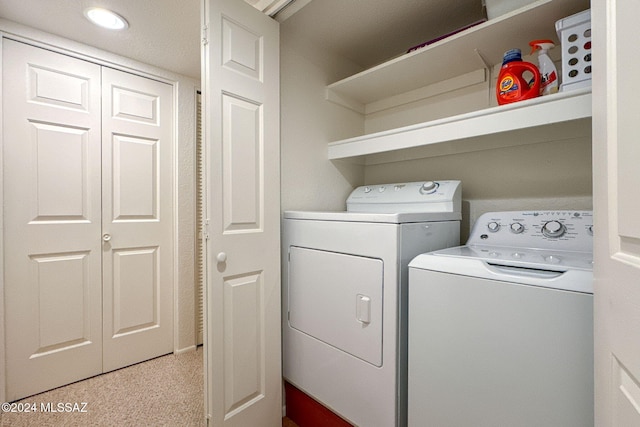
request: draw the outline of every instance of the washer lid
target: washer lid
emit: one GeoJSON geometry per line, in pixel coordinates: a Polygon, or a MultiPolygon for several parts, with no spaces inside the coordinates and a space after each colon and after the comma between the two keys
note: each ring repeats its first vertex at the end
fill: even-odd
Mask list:
{"type": "Polygon", "coordinates": [[[420,255],[415,258],[410,262],[409,267],[413,269],[427,270],[466,276],[544,287],[588,293],[593,293],[592,272],[592,254],[588,252],[554,251],[518,248],[514,247],[494,247],[480,245],[476,246],[463,246],[445,249],[420,255]]]}
{"type": "Polygon", "coordinates": [[[399,224],[404,223],[426,222],[439,221],[457,221],[461,220],[461,212],[416,212],[394,213],[374,213],[352,212],[326,212],[304,211],[284,211],[284,219],[331,221],[352,222],[381,223],[399,224]]]}

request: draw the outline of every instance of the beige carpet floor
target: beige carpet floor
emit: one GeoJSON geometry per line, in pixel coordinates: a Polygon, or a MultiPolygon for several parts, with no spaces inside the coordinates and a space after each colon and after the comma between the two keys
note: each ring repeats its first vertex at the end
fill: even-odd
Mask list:
{"type": "Polygon", "coordinates": [[[38,412],[24,413],[14,413],[0,412],[0,426],[70,427],[75,426],[119,427],[124,426],[204,426],[203,381],[203,371],[202,346],[195,351],[164,356],[23,399],[17,403],[35,403],[38,412]],[[40,412],[42,405],[58,409],[61,402],[62,409],[79,410],[83,409],[87,412],[40,412]]]}

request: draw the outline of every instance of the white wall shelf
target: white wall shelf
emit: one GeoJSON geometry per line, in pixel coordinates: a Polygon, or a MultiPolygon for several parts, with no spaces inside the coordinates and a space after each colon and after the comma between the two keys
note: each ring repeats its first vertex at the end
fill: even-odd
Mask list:
{"type": "Polygon", "coordinates": [[[558,41],[554,23],[560,19],[589,8],[589,0],[539,0],[531,4],[466,30],[413,52],[404,55],[327,86],[325,98],[365,114],[367,104],[421,88],[442,81],[501,63],[504,52],[515,47],[526,49],[530,40],[547,38],[558,41]]]}
{"type": "Polygon", "coordinates": [[[333,142],[328,146],[328,158],[333,161],[342,159],[367,165],[406,160],[416,158],[453,154],[549,141],[572,139],[591,135],[592,96],[590,88],[559,93],[437,120],[333,142]]]}

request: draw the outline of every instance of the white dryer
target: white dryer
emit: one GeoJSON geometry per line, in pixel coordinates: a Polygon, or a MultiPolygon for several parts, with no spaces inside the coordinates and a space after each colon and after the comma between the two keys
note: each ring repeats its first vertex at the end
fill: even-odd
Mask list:
{"type": "Polygon", "coordinates": [[[283,241],[283,371],[285,379],[353,424],[364,427],[375,426],[386,427],[406,424],[406,322],[407,263],[415,256],[426,251],[458,245],[461,214],[461,185],[459,181],[430,181],[358,187],[347,199],[347,212],[309,212],[289,211],[284,213],[283,241]]]}
{"type": "Polygon", "coordinates": [[[442,250],[416,257],[409,265],[409,335],[408,426],[469,427],[509,426],[528,427],[588,427],[594,425],[593,400],[593,372],[592,211],[528,211],[524,212],[496,212],[484,214],[476,221],[466,246],[442,250]]]}

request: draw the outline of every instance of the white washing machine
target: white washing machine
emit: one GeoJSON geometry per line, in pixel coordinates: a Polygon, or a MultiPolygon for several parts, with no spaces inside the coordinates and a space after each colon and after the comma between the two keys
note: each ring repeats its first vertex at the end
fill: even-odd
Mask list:
{"type": "Polygon", "coordinates": [[[285,379],[353,424],[364,427],[406,425],[406,311],[407,263],[418,254],[430,250],[458,245],[461,214],[461,185],[459,181],[432,181],[359,187],[347,198],[347,212],[284,212],[283,232],[283,371],[285,379]]]}
{"type": "Polygon", "coordinates": [[[466,246],[452,248],[418,256],[409,264],[409,345],[408,426],[475,427],[515,426],[520,427],[588,427],[594,425],[593,397],[592,213],[588,211],[487,212],[477,220],[466,246]]]}

